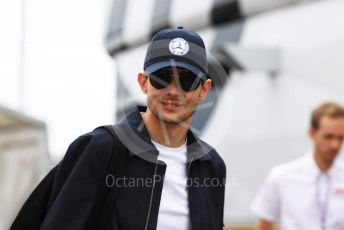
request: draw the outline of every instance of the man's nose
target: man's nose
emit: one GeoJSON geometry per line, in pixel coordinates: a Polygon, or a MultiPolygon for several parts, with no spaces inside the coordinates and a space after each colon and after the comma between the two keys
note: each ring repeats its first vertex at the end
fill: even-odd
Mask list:
{"type": "Polygon", "coordinates": [[[172,76],[172,78],[171,82],[168,86],[167,88],[168,92],[169,93],[174,94],[178,94],[182,93],[182,89],[179,81],[178,76],[172,76]]]}

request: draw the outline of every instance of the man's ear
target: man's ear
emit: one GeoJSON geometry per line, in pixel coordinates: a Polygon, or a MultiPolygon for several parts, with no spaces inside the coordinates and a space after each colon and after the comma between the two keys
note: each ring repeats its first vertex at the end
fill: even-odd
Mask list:
{"type": "Polygon", "coordinates": [[[139,73],[138,76],[138,82],[143,93],[146,94],[147,92],[147,83],[148,77],[142,73],[139,73]]]}
{"type": "Polygon", "coordinates": [[[201,83],[201,90],[199,96],[199,100],[204,100],[206,97],[208,93],[212,86],[212,82],[211,79],[207,79],[202,85],[201,83]]]}
{"type": "Polygon", "coordinates": [[[316,129],[314,127],[310,126],[308,130],[308,134],[311,139],[314,139],[316,133],[316,129]]]}

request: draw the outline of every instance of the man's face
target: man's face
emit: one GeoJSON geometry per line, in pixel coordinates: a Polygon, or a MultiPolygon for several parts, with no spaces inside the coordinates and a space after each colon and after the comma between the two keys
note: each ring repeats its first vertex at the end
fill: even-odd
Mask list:
{"type": "Polygon", "coordinates": [[[343,142],[344,132],[344,117],[337,118],[333,118],[328,116],[325,116],[320,119],[319,123],[319,127],[317,129],[313,128],[310,128],[310,135],[314,142],[315,150],[315,154],[322,160],[330,162],[334,161],[339,152],[343,142]]]}
{"type": "Polygon", "coordinates": [[[138,78],[141,88],[147,95],[147,101],[148,109],[159,119],[167,123],[178,123],[187,121],[191,121],[192,114],[195,112],[198,102],[205,98],[211,86],[211,80],[207,79],[204,83],[197,84],[198,80],[195,75],[191,82],[198,86],[194,90],[186,91],[183,88],[181,81],[186,79],[178,79],[189,76],[181,69],[166,69],[165,75],[168,75],[172,78],[167,82],[162,74],[154,74],[154,76],[147,76],[143,74],[139,74],[138,78]],[[158,87],[153,83],[154,79],[163,84],[163,88],[158,87]]]}

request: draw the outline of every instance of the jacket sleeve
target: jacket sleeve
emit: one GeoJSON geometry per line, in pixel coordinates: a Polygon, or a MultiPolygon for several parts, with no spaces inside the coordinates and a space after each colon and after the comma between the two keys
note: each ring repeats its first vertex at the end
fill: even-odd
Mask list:
{"type": "Polygon", "coordinates": [[[211,153],[214,163],[214,169],[216,173],[215,175],[216,179],[218,182],[216,186],[217,194],[216,198],[218,203],[216,212],[217,218],[216,227],[215,225],[213,229],[219,230],[223,230],[225,225],[224,224],[224,213],[225,199],[226,179],[226,165],[223,159],[222,158],[214,148],[211,153]]]}
{"type": "Polygon", "coordinates": [[[53,187],[52,195],[49,210],[41,226],[40,230],[58,230],[62,229],[67,230],[72,230],[84,229],[90,212],[95,201],[99,186],[104,177],[105,171],[111,154],[112,144],[112,137],[108,134],[101,134],[95,130],[94,132],[81,136],[70,145],[64,158],[60,163],[53,187]]]}

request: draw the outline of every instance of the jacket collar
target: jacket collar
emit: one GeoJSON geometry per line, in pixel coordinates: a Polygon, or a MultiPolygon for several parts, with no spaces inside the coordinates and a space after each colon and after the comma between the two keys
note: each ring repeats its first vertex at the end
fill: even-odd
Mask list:
{"type": "MultiPolygon", "coordinates": [[[[140,113],[146,111],[146,107],[138,106],[131,111],[120,123],[121,130],[119,136],[121,140],[127,148],[130,156],[139,156],[149,161],[157,162],[158,151],[152,142],[147,129],[140,113]]],[[[187,158],[188,162],[196,160],[204,161],[207,160],[211,160],[210,152],[214,149],[202,141],[189,129],[187,133],[187,158]]]]}

